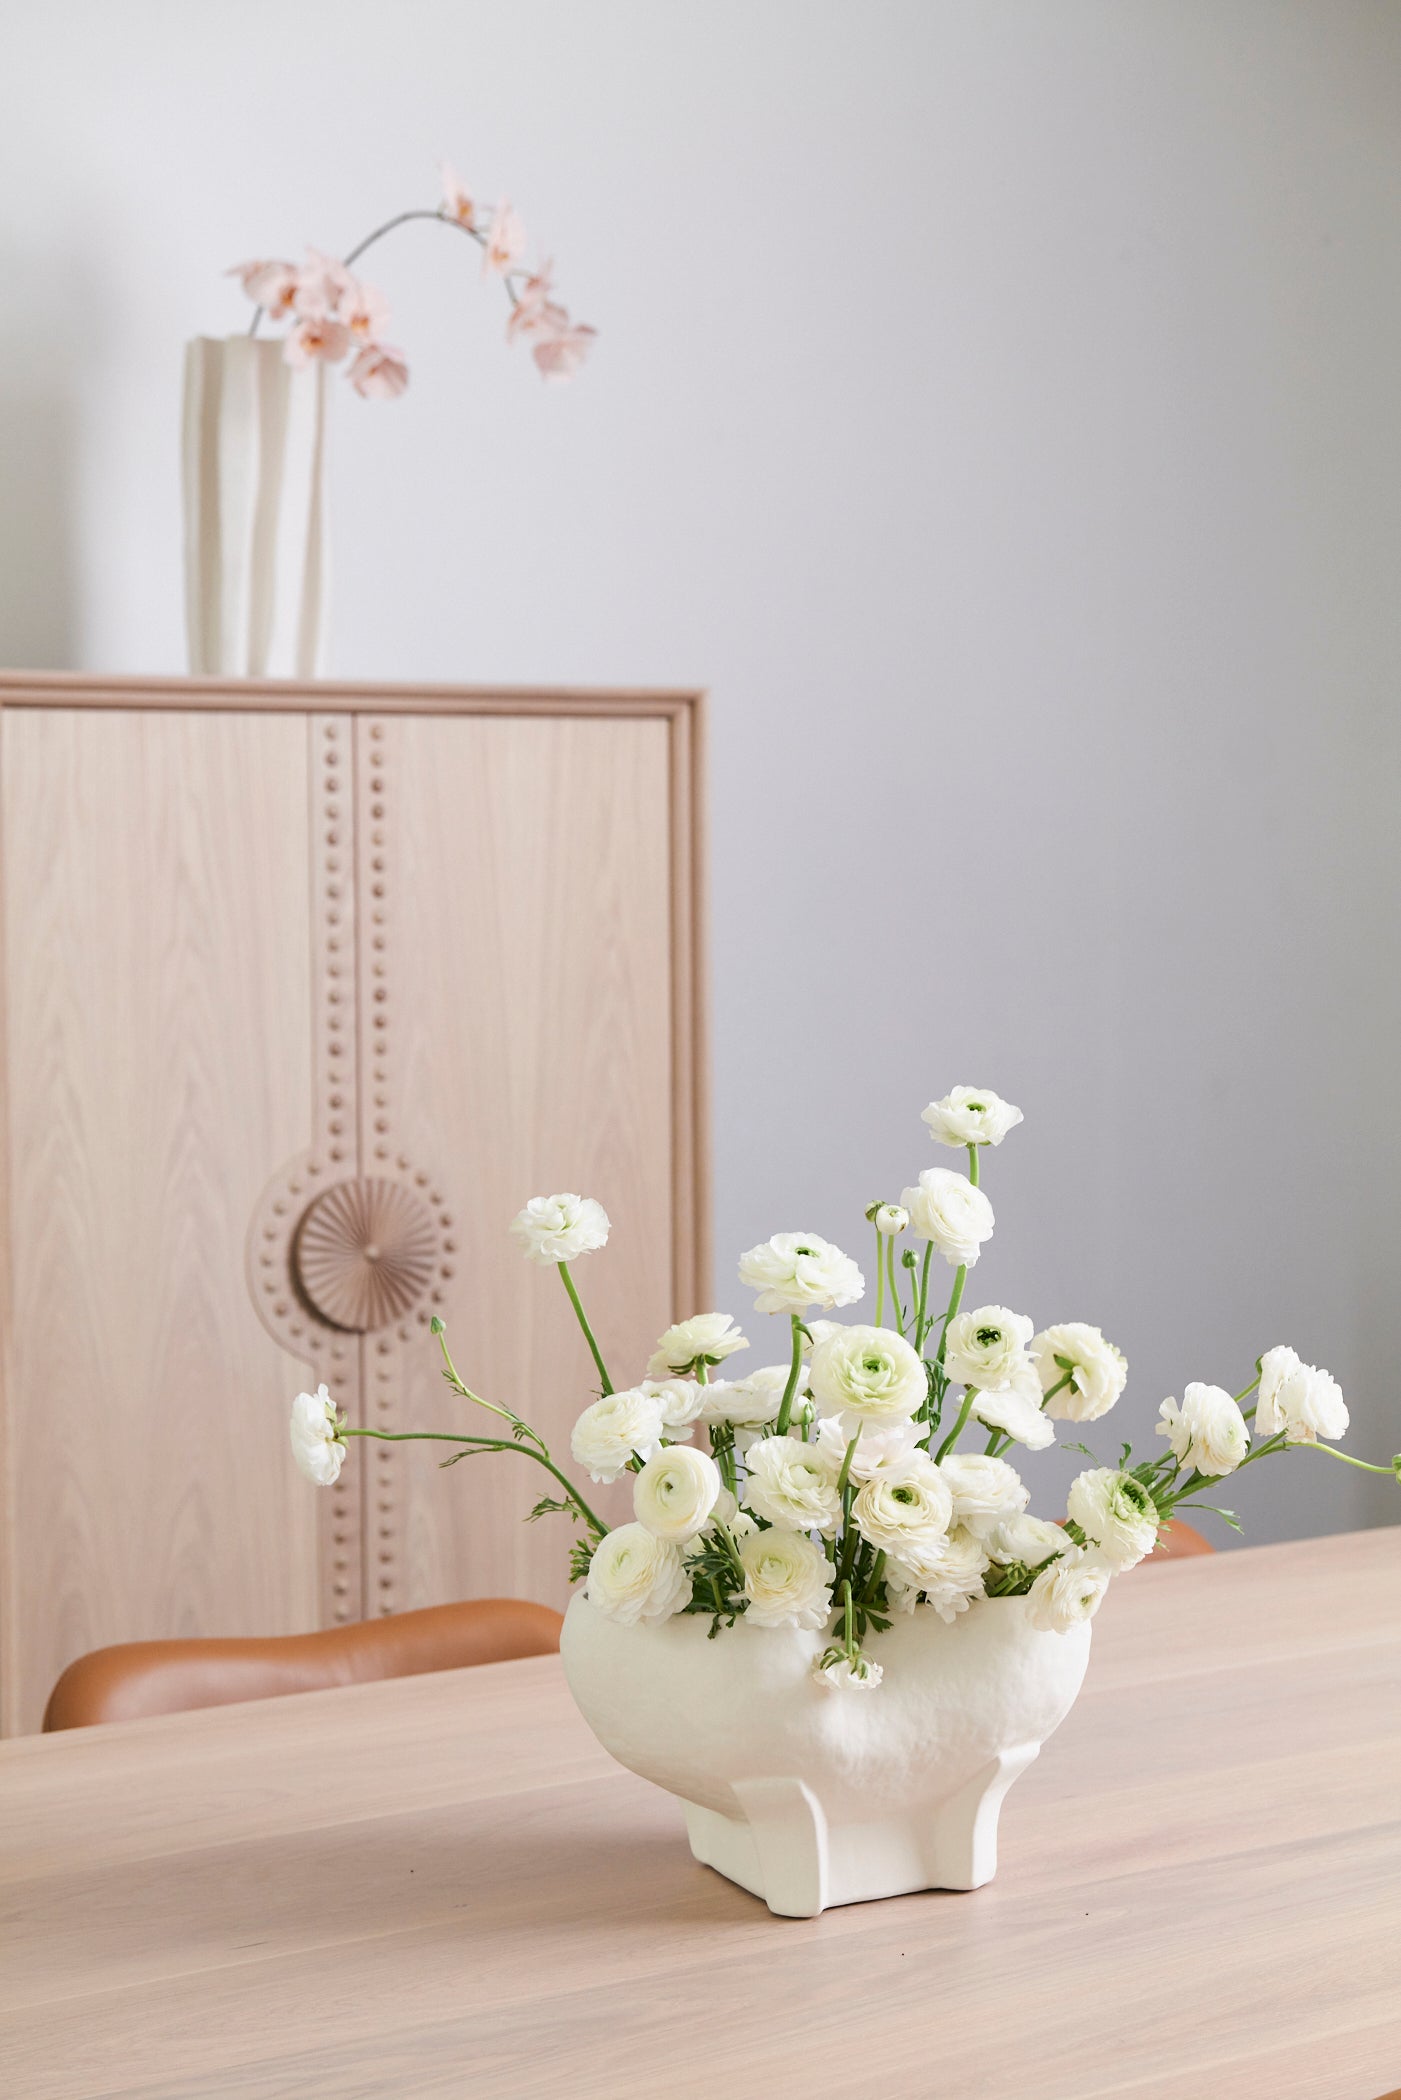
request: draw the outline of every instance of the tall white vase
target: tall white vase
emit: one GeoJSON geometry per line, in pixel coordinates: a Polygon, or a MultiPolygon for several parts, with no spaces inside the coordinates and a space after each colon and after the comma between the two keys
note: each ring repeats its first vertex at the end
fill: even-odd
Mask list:
{"type": "Polygon", "coordinates": [[[243,335],[223,339],[197,338],[186,345],[183,461],[187,632],[192,674],[309,679],[324,673],[328,569],[326,510],[326,374],[320,362],[299,371],[286,365],[280,341],[243,335]]]}

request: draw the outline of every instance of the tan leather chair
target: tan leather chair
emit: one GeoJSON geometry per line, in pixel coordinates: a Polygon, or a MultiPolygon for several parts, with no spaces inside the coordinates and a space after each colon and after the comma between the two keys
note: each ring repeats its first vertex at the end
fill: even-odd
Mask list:
{"type": "Polygon", "coordinates": [[[1184,1520],[1174,1519],[1161,1528],[1157,1547],[1149,1560],[1185,1558],[1214,1553],[1216,1549],[1203,1534],[1184,1520]]]}
{"type": "Polygon", "coordinates": [[[483,1599],[419,1610],[310,1634],[259,1639],[196,1639],[131,1643],[93,1651],[71,1664],[56,1683],[42,1723],[45,1732],[557,1652],[561,1615],[539,1604],[515,1599],[483,1599]]]}

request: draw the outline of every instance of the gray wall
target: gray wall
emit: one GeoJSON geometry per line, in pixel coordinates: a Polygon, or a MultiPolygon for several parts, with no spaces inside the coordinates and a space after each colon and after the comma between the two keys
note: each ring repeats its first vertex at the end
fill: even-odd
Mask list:
{"type": "MultiPolygon", "coordinates": [[[[436,155],[514,199],[603,343],[574,389],[545,391],[499,340],[500,312],[446,236],[415,228],[381,264],[415,378],[401,405],[338,402],[336,670],[411,679],[704,682],[712,688],[719,1298],[738,1310],[731,1256],[761,1234],[799,1223],[866,1252],[859,1207],[935,1160],[918,1109],[965,1077],[1019,1101],[1028,1121],[987,1165],[1000,1222],[976,1291],[1048,1319],[1095,1318],[1130,1356],[1131,1387],[1113,1426],[1140,1435],[1189,1376],[1242,1384],[1257,1350],[1283,1338],[1339,1373],[1371,1456],[1401,1448],[1401,1386],[1391,1368],[1398,1228],[1396,703],[1401,656],[1401,8],[1352,0],[937,0],[863,7],[826,0],[524,0],[484,5],[15,0],[0,71],[0,180],[11,205],[0,247],[0,652],[9,660],[142,670],[181,668],[176,446],[181,339],[243,325],[220,269],[249,253],[343,246],[404,201],[434,201],[436,155]]],[[[1256,1539],[1394,1518],[1390,1488],[1306,1454],[1242,1480],[1235,1496],[1256,1539]]]]}

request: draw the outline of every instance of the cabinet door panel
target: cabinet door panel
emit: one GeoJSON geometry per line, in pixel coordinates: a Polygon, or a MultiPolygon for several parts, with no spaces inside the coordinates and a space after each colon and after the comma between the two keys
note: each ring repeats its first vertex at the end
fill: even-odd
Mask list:
{"type": "Polygon", "coordinates": [[[271,1168],[306,1144],[311,1117],[308,733],[305,715],[34,708],[3,713],[3,850],[11,1319],[5,1378],[11,1510],[5,1545],[3,1694],[8,1728],[35,1729],[55,1676],[76,1654],[107,1642],[152,1636],[305,1629],[317,1622],[317,1501],[289,1465],[284,1416],[303,1371],[258,1324],[242,1280],[249,1213],[271,1168]]]}
{"type": "MultiPolygon", "coordinates": [[[[556,1272],[526,1263],[506,1229],[528,1196],[571,1189],[600,1199],[614,1222],[609,1248],[579,1261],[575,1273],[616,1385],[637,1380],[656,1335],[673,1315],[673,973],[669,723],[661,719],[418,716],[360,721],[358,756],[362,899],[370,902],[362,1070],[385,1075],[368,1097],[364,1170],[415,1168],[448,1194],[456,1217],[455,1245],[433,1302],[402,1329],[366,1341],[366,1404],[378,1425],[451,1427],[472,1411],[445,1388],[425,1323],[430,1309],[444,1313],[459,1370],[483,1394],[508,1398],[567,1460],[570,1426],[597,1380],[556,1272]]],[[[371,1608],[388,1609],[495,1591],[564,1601],[567,1525],[557,1516],[527,1527],[521,1519],[550,1482],[527,1458],[502,1453],[438,1472],[439,1446],[377,1447],[366,1511],[371,1608]]],[[[598,1503],[615,1516],[627,1509],[626,1491],[598,1489],[598,1503]]]]}

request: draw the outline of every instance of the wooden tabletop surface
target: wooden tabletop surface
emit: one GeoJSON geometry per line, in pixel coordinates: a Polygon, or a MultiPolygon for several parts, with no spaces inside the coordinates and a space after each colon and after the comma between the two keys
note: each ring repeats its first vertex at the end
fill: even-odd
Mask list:
{"type": "Polygon", "coordinates": [[[1094,1660],[1079,1705],[1005,1804],[999,1879],[974,1895],[924,1894],[789,1922],[689,1859],[677,1804],[611,1763],[583,1727],[553,1657],[0,1745],[0,2088],[10,2100],[502,2096],[610,2100],[639,2096],[976,2100],[1371,2100],[1401,2085],[1401,1528],[1144,1568],[1117,1582],[1097,1622],[1094,1660]]]}

